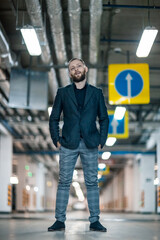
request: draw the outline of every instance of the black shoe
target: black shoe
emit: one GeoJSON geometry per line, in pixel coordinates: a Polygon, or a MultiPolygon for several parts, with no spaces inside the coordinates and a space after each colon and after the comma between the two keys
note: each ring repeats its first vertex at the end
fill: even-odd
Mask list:
{"type": "Polygon", "coordinates": [[[65,226],[64,222],[59,221],[57,220],[53,225],[48,228],[48,231],[60,231],[65,230],[65,226]]]}
{"type": "Polygon", "coordinates": [[[101,225],[102,224],[98,221],[95,222],[90,224],[90,230],[93,231],[107,232],[107,229],[101,225]]]}

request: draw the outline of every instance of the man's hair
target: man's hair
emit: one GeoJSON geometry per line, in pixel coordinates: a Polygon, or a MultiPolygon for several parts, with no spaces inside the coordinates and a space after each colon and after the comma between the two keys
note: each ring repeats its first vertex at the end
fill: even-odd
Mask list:
{"type": "Polygon", "coordinates": [[[70,64],[70,63],[75,60],[78,60],[82,62],[84,66],[86,66],[85,62],[80,58],[72,58],[68,63],[68,69],[70,64]]]}

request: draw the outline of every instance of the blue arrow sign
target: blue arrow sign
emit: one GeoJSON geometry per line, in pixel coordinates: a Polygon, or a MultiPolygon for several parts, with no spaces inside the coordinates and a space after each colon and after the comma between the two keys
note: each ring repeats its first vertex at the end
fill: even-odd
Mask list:
{"type": "Polygon", "coordinates": [[[109,115],[109,123],[110,121],[109,128],[109,134],[123,134],[125,130],[125,118],[124,118],[121,120],[116,120],[114,117],[114,115],[109,115]]]}
{"type": "Polygon", "coordinates": [[[115,80],[115,87],[118,93],[123,96],[130,98],[132,98],[138,95],[139,95],[143,88],[143,80],[140,74],[136,71],[127,69],[123,71],[118,74],[115,80]]]}

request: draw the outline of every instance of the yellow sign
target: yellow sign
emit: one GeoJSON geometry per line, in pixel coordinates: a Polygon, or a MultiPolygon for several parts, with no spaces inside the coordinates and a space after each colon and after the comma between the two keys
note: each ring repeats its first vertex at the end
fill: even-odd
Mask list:
{"type": "Polygon", "coordinates": [[[120,120],[116,120],[114,117],[114,111],[109,110],[108,112],[109,120],[109,126],[108,137],[112,137],[121,138],[119,139],[124,138],[128,138],[129,134],[128,125],[128,111],[125,112],[125,114],[124,118],[120,120]]]}
{"type": "Polygon", "coordinates": [[[137,64],[110,64],[108,69],[109,81],[109,104],[141,104],[148,104],[150,101],[150,97],[149,76],[149,65],[145,63],[141,63],[137,64]]]}
{"type": "Polygon", "coordinates": [[[107,165],[105,170],[102,170],[98,171],[98,174],[103,175],[108,175],[110,172],[110,167],[108,166],[107,165]]]}

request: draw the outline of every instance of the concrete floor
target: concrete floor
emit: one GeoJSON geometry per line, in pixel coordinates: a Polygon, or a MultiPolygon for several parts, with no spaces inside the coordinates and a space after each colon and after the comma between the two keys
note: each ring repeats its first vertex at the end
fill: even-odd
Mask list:
{"type": "Polygon", "coordinates": [[[66,230],[63,232],[47,232],[47,228],[54,222],[54,217],[52,213],[18,214],[12,214],[8,215],[0,214],[0,240],[32,240],[30,239],[39,240],[51,240],[49,239],[59,240],[63,239],[68,240],[79,240],[108,239],[117,240],[115,239],[128,240],[160,240],[160,215],[133,214],[101,213],[101,223],[108,228],[108,233],[101,233],[89,231],[88,213],[84,212],[76,211],[67,213],[66,230]]]}

